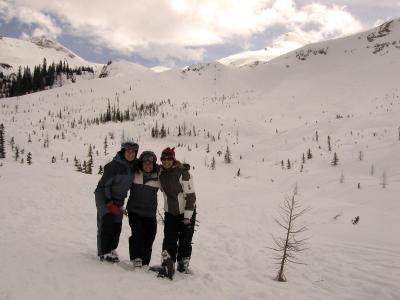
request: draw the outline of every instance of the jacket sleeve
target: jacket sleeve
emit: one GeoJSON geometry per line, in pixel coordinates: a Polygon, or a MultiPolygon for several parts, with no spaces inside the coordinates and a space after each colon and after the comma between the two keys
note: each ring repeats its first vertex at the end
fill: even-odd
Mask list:
{"type": "Polygon", "coordinates": [[[103,193],[105,197],[105,203],[107,203],[113,200],[112,197],[111,188],[113,181],[115,173],[115,168],[112,163],[108,163],[110,164],[106,164],[104,168],[104,172],[98,184],[98,188],[97,189],[103,193]]]}
{"type": "Polygon", "coordinates": [[[196,206],[196,198],[195,191],[193,183],[193,178],[191,174],[186,170],[185,169],[182,173],[182,179],[181,183],[184,196],[186,202],[185,205],[184,218],[186,218],[190,219],[196,206]]]}

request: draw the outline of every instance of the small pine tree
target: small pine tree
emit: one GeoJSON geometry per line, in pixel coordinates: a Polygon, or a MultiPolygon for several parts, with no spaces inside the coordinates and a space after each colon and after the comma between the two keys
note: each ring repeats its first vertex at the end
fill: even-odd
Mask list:
{"type": "Polygon", "coordinates": [[[5,146],[5,132],[4,125],[2,124],[0,124],[0,159],[6,157],[5,146]]]}
{"type": "Polygon", "coordinates": [[[107,137],[106,135],[104,142],[104,154],[105,156],[109,153],[107,153],[108,146],[107,137]]]}
{"type": "Polygon", "coordinates": [[[93,166],[93,152],[91,144],[89,146],[88,154],[88,158],[89,158],[87,162],[85,173],[88,174],[92,174],[93,166]]]}
{"type": "Polygon", "coordinates": [[[328,151],[331,152],[331,140],[330,136],[328,136],[327,141],[328,147],[328,151]]]}
{"type": "Polygon", "coordinates": [[[313,155],[312,157],[311,149],[308,149],[307,152],[307,157],[308,161],[310,159],[312,159],[313,155]]]}
{"type": "Polygon", "coordinates": [[[291,163],[289,159],[287,161],[287,168],[288,170],[291,169],[291,163]]]}
{"type": "Polygon", "coordinates": [[[28,137],[28,143],[32,143],[31,134],[29,134],[28,137]]]}
{"type": "Polygon", "coordinates": [[[210,152],[210,148],[209,144],[207,144],[206,151],[206,153],[209,153],[210,152]]]}
{"type": "Polygon", "coordinates": [[[214,155],[211,162],[211,164],[210,168],[213,170],[217,169],[216,168],[216,161],[214,155]]]}
{"type": "Polygon", "coordinates": [[[387,184],[387,175],[385,170],[382,175],[382,180],[381,184],[382,188],[386,188],[387,184]]]}
{"type": "Polygon", "coordinates": [[[318,131],[315,132],[315,137],[317,143],[319,140],[319,136],[318,131]]]}
{"type": "Polygon", "coordinates": [[[31,152],[28,152],[26,160],[27,160],[27,164],[30,165],[32,164],[32,156],[31,152]]]}
{"type": "Polygon", "coordinates": [[[18,161],[19,157],[20,157],[19,148],[20,147],[16,146],[15,149],[14,155],[15,161],[18,161]]]}
{"type": "Polygon", "coordinates": [[[305,164],[306,160],[304,152],[302,155],[302,164],[305,164]]]}
{"type": "Polygon", "coordinates": [[[240,170],[240,168],[239,168],[236,175],[238,177],[241,175],[240,170]]]}
{"type": "Polygon", "coordinates": [[[332,160],[331,163],[332,166],[337,166],[339,161],[338,157],[336,152],[334,152],[334,155],[332,160]]]}
{"type": "Polygon", "coordinates": [[[100,164],[98,174],[101,175],[105,172],[104,171],[103,168],[100,164]]]}
{"type": "Polygon", "coordinates": [[[224,158],[225,162],[228,163],[228,164],[232,162],[231,154],[228,146],[227,146],[224,158]]]}
{"type": "Polygon", "coordinates": [[[54,156],[52,156],[51,163],[56,163],[56,157],[54,156]]]}

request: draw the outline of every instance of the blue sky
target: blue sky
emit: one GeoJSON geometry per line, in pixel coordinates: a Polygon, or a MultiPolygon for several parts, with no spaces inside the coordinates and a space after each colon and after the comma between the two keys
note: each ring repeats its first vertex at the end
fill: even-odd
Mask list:
{"type": "Polygon", "coordinates": [[[111,59],[122,58],[150,67],[159,65],[170,66],[183,66],[199,62],[211,61],[243,51],[263,49],[265,47],[273,47],[281,54],[308,43],[347,35],[368,29],[390,19],[400,17],[400,1],[388,0],[375,1],[365,0],[335,0],[331,1],[321,0],[192,0],[135,0],[120,0],[116,2],[99,0],[95,2],[72,0],[66,1],[42,0],[0,0],[0,34],[4,36],[27,39],[33,36],[45,35],[59,42],[85,59],[93,62],[104,63],[111,59]],[[285,41],[289,36],[291,41],[285,41]]]}

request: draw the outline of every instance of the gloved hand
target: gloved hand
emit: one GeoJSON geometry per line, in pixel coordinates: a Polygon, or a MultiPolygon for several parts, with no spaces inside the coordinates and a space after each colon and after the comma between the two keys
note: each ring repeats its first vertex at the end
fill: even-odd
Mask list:
{"type": "Polygon", "coordinates": [[[113,201],[110,201],[110,202],[106,204],[106,206],[110,211],[113,215],[121,215],[122,213],[122,212],[121,208],[116,205],[113,201]]]}

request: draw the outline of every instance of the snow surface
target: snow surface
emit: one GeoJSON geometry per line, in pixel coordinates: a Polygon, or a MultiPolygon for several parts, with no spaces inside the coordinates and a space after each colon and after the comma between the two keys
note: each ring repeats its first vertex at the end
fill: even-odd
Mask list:
{"type": "MultiPolygon", "coordinates": [[[[25,151],[23,164],[15,162],[8,143],[6,159],[0,159],[0,237],[2,248],[0,259],[0,299],[301,299],[400,299],[400,263],[399,213],[400,173],[400,89],[398,85],[400,22],[396,19],[390,26],[391,32],[369,43],[367,33],[307,46],[302,50],[328,48],[327,54],[309,54],[305,60],[298,60],[296,51],[257,66],[237,68],[214,62],[160,73],[138,71],[129,74],[85,81],[21,97],[1,99],[0,118],[6,129],[6,141],[14,137],[16,145],[25,151]],[[199,226],[195,234],[191,267],[193,275],[177,274],[173,281],[156,278],[153,272],[133,271],[129,261],[128,249],[129,225],[125,219],[119,250],[122,262],[114,265],[99,262],[96,256],[96,212],[93,192],[100,176],[74,172],[73,158],[86,159],[89,144],[95,145],[94,170],[108,162],[118,150],[122,135],[138,141],[142,151],[150,149],[158,153],[167,146],[177,146],[177,157],[191,164],[197,193],[199,226]],[[298,258],[307,265],[288,265],[286,271],[287,283],[274,282],[277,270],[270,247],[274,246],[271,235],[280,236],[285,233],[273,220],[279,216],[284,197],[292,193],[297,183],[298,189],[297,200],[310,209],[299,221],[309,228],[301,237],[310,237],[305,251],[298,258]],[[105,112],[108,100],[125,109],[134,101],[139,104],[165,100],[156,116],[138,118],[132,122],[85,125],[85,120],[105,112]],[[169,128],[171,134],[164,139],[152,139],[150,132],[156,122],[169,128]],[[178,125],[196,129],[196,135],[177,136],[178,125]],[[300,173],[302,155],[309,149],[314,153],[300,173]],[[233,164],[225,164],[222,157],[228,145],[232,153],[233,164]],[[376,43],[390,43],[384,50],[373,54],[376,43]],[[339,166],[331,166],[333,151],[338,153],[339,166]],[[291,170],[282,169],[281,162],[291,159],[291,170]],[[106,135],[109,142],[108,155],[104,155],[103,145],[106,135]],[[32,152],[33,165],[26,165],[27,152],[32,152]],[[47,133],[51,139],[49,148],[42,148],[47,133]],[[215,171],[209,168],[213,156],[217,162],[215,171]],[[331,136],[332,152],[328,151],[327,136],[331,136]],[[361,218],[357,226],[350,223],[357,215],[361,218]],[[386,188],[382,186],[384,172],[388,178],[386,188]],[[52,138],[65,132],[65,140],[52,138]],[[53,155],[58,159],[55,164],[50,163],[53,155]],[[30,133],[33,143],[27,142],[30,133]],[[70,127],[75,118],[76,127],[70,127]],[[314,140],[318,130],[319,141],[314,140]],[[362,150],[363,160],[358,159],[362,150]]],[[[160,223],[153,250],[152,263],[157,265],[160,257],[163,227],[160,223]]],[[[159,193],[159,207],[162,211],[162,198],[159,193]]]]}
{"type": "Polygon", "coordinates": [[[0,37],[0,63],[5,63],[11,66],[13,68],[11,69],[4,68],[0,66],[0,71],[7,75],[13,72],[17,73],[19,65],[23,67],[29,66],[32,70],[35,65],[43,64],[43,59],[45,57],[49,66],[52,62],[59,63],[60,60],[68,63],[70,67],[90,66],[95,69],[101,66],[100,65],[86,61],[70,50],[60,44],[45,37],[36,37],[29,41],[6,37],[0,37]]]}

